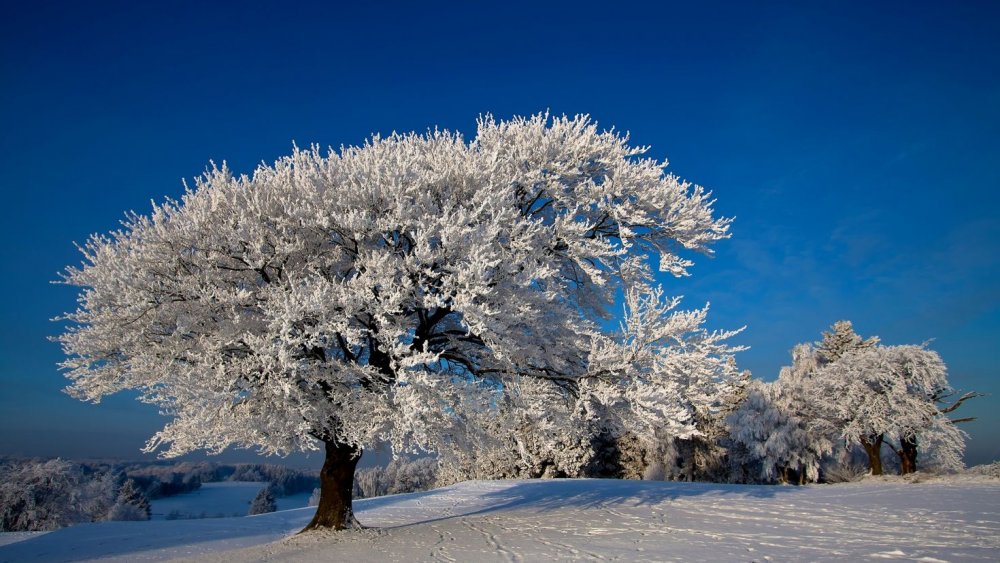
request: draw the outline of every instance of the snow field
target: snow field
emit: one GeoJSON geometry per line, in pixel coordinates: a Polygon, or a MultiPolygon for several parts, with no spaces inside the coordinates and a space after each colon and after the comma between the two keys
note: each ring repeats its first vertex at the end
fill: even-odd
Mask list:
{"type": "Polygon", "coordinates": [[[215,482],[203,484],[198,490],[151,501],[152,520],[164,519],[172,513],[181,518],[214,518],[246,516],[251,499],[268,483],[260,482],[215,482]]]}
{"type": "Polygon", "coordinates": [[[912,483],[874,480],[850,484],[798,487],[603,480],[472,481],[432,491],[360,500],[355,503],[359,519],[373,530],[295,534],[312,517],[310,507],[251,517],[201,520],[103,523],[74,526],[0,548],[0,561],[65,561],[95,559],[125,561],[191,560],[200,561],[331,561],[470,561],[611,560],[640,561],[825,561],[895,559],[915,561],[996,561],[1000,556],[1000,482],[982,479],[959,482],[912,483]]]}

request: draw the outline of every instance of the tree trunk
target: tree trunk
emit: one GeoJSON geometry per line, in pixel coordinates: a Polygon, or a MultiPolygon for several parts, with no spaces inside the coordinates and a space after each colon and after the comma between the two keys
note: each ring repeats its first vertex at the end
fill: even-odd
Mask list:
{"type": "Polygon", "coordinates": [[[900,448],[897,452],[900,459],[900,472],[902,476],[917,471],[917,438],[914,436],[900,439],[900,448]]]}
{"type": "Polygon", "coordinates": [[[882,434],[872,439],[861,439],[860,441],[868,456],[871,473],[873,475],[883,475],[881,459],[881,454],[882,444],[884,439],[882,434]]]}
{"type": "Polygon", "coordinates": [[[353,513],[352,503],[355,468],[363,452],[359,447],[328,440],[325,444],[325,460],[320,475],[321,490],[319,504],[312,520],[302,531],[321,529],[343,530],[352,527],[360,527],[353,513]]]}

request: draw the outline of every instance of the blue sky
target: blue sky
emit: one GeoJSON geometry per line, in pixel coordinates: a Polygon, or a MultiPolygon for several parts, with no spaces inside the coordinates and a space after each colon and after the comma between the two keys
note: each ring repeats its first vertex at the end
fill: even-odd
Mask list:
{"type": "Polygon", "coordinates": [[[719,213],[736,217],[732,239],[719,244],[714,259],[697,258],[691,279],[663,281],[691,307],[712,302],[711,324],[721,329],[748,325],[738,342],[752,347],[739,360],[759,378],[774,379],[794,343],[815,340],[835,319],[852,319],[861,335],[878,335],[888,344],[929,341],[949,365],[954,386],[991,393],[958,411],[981,419],[965,426],[972,437],[967,458],[975,464],[1000,457],[1000,221],[997,214],[1000,150],[1000,7],[990,2],[683,3],[423,3],[411,5],[344,3],[27,2],[8,5],[0,24],[0,174],[3,258],[0,289],[0,454],[138,457],[138,448],[163,422],[152,409],[120,396],[93,407],[61,395],[60,350],[45,338],[60,331],[49,319],[74,307],[73,289],[48,283],[66,266],[80,261],[72,242],[116,228],[125,210],[149,211],[151,201],[181,194],[181,180],[201,174],[210,158],[245,173],[290,151],[292,144],[355,145],[374,132],[422,130],[436,126],[473,134],[478,114],[589,113],[604,126],[630,131],[635,144],[651,145],[653,157],[670,159],[672,172],[715,190],[719,213]]]}

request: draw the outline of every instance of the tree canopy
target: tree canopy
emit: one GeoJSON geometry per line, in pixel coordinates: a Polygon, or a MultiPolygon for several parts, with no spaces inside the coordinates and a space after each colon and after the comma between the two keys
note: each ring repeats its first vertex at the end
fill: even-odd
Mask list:
{"type": "Polygon", "coordinates": [[[61,337],[71,395],[91,401],[129,388],[172,419],[146,446],[175,456],[198,448],[217,452],[234,445],[280,454],[334,445],[356,460],[361,448],[385,441],[398,450],[448,448],[474,417],[513,398],[526,386],[544,386],[532,397],[552,396],[601,403],[612,413],[627,407],[646,435],[667,424],[682,432],[691,407],[677,378],[681,372],[710,380],[734,372],[725,333],[709,333],[701,327],[705,311],[683,312],[653,284],[653,267],[675,276],[688,275],[691,252],[711,253],[711,244],[728,237],[729,219],[715,217],[709,192],[663,171],[665,164],[642,156],[646,148],[629,146],[627,136],[601,130],[586,116],[554,118],[540,115],[506,121],[481,118],[475,139],[444,131],[374,137],[362,146],[322,152],[314,145],[241,177],[214,165],[178,200],[155,205],[150,215],[129,214],[120,231],[92,237],[83,247],[84,264],[65,270],[64,282],[81,288],[78,310],[65,316],[70,325],[61,337]],[[604,328],[623,300],[629,315],[621,333],[604,328]]]}
{"type": "Polygon", "coordinates": [[[793,470],[815,481],[822,465],[834,454],[847,459],[852,448],[864,449],[872,475],[883,472],[881,453],[885,444],[899,456],[901,474],[916,472],[918,450],[923,456],[927,466],[946,469],[957,469],[963,467],[964,434],[947,415],[978,393],[966,393],[949,405],[943,404],[956,393],[948,383],[946,366],[938,353],[922,345],[884,346],[878,337],[863,338],[856,334],[850,321],[843,320],[835,323],[818,343],[796,345],[792,351],[792,365],[781,369],[778,379],[772,383],[755,382],[749,395],[728,419],[732,460],[745,471],[756,472],[765,480],[771,480],[778,470],[793,470]]]}

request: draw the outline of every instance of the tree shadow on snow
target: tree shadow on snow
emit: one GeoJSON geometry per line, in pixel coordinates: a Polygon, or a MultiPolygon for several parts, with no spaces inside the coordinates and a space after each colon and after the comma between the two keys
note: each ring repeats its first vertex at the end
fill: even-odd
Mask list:
{"type": "MultiPolygon", "coordinates": [[[[686,498],[716,495],[737,503],[742,498],[771,498],[779,495],[796,494],[802,487],[654,481],[639,481],[608,479],[546,479],[527,481],[509,481],[509,486],[470,494],[470,498],[460,498],[455,504],[450,506],[447,515],[386,527],[390,528],[437,522],[455,518],[484,515],[497,512],[520,509],[538,511],[565,509],[598,509],[619,506],[627,507],[654,506],[686,498]]],[[[444,494],[448,489],[367,499],[362,509],[364,511],[428,499],[444,494]]],[[[452,486],[464,497],[462,486],[476,486],[474,482],[452,486]]]]}

